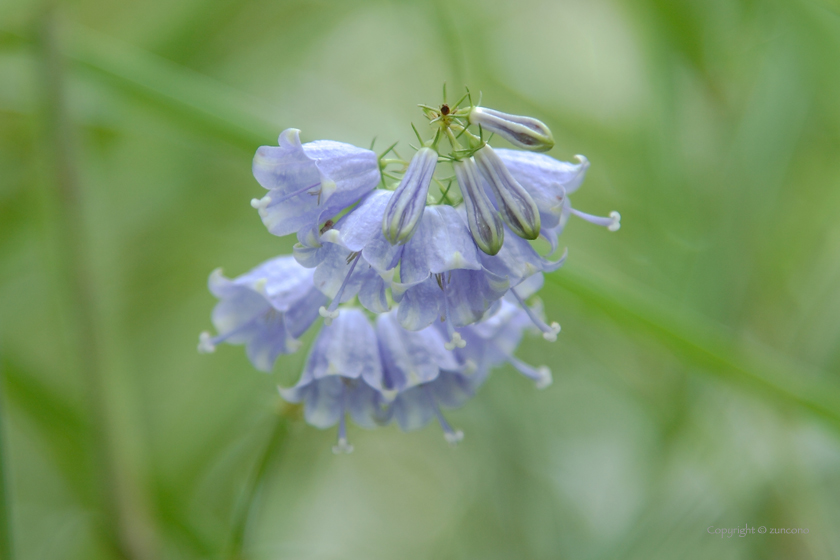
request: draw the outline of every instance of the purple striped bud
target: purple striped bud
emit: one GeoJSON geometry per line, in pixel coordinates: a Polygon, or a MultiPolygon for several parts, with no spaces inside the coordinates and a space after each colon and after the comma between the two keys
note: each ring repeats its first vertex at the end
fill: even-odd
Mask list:
{"type": "Polygon", "coordinates": [[[426,203],[429,187],[433,177],[438,157],[437,151],[423,146],[413,157],[398,187],[389,201],[385,210],[382,226],[383,236],[393,245],[403,245],[411,238],[420,222],[426,203]]]}
{"type": "Polygon", "coordinates": [[[514,233],[520,237],[531,240],[535,239],[540,235],[541,221],[538,207],[526,190],[514,179],[501,159],[488,144],[474,153],[475,159],[481,174],[489,184],[493,192],[503,220],[514,233]]]}
{"type": "Polygon", "coordinates": [[[539,120],[529,117],[508,114],[482,107],[473,107],[468,118],[471,125],[479,125],[484,129],[499,135],[518,147],[525,150],[540,152],[549,151],[554,145],[553,137],[549,128],[539,120]]]}
{"type": "Polygon", "coordinates": [[[502,247],[504,238],[504,231],[503,224],[497,212],[490,201],[482,185],[477,165],[473,159],[468,159],[454,162],[453,166],[464,202],[469,229],[476,244],[483,252],[489,255],[496,255],[502,247]]]}

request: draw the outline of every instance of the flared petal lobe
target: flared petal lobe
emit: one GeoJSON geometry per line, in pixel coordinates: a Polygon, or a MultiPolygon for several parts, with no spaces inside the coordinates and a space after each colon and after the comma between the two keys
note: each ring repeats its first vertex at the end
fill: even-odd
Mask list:
{"type": "Polygon", "coordinates": [[[380,181],[380,172],[377,158],[374,152],[343,143],[325,140],[301,144],[298,129],[287,129],[279,136],[279,147],[263,146],[258,149],[253,160],[253,173],[258,182],[270,192],[261,199],[252,201],[252,205],[257,208],[264,223],[270,232],[279,236],[296,233],[301,240],[317,235],[320,225],[360,199],[365,194],[374,189],[380,181]]]}
{"type": "Polygon", "coordinates": [[[416,232],[414,236],[404,248],[400,262],[400,272],[402,281],[411,283],[425,279],[431,274],[436,274],[457,269],[466,269],[477,270],[481,268],[479,253],[466,225],[455,209],[450,206],[435,206],[426,208],[416,232]]]}
{"type": "Polygon", "coordinates": [[[428,328],[415,332],[404,329],[399,323],[396,310],[377,317],[376,329],[383,366],[383,387],[389,390],[401,391],[414,386],[434,380],[442,370],[455,370],[459,367],[453,354],[444,348],[445,341],[436,329],[428,328]]]}
{"type": "Polygon", "coordinates": [[[524,152],[516,150],[498,149],[496,153],[512,175],[526,190],[539,208],[543,228],[555,228],[559,223],[567,196],[575,192],[581,185],[590,166],[589,161],[584,156],[576,155],[577,163],[559,161],[547,155],[524,152]]]}
{"type": "Polygon", "coordinates": [[[376,333],[364,313],[357,309],[346,309],[330,324],[323,327],[311,349],[301,379],[294,387],[279,390],[282,397],[291,402],[304,402],[307,422],[321,429],[335,425],[348,411],[357,423],[365,427],[374,427],[380,418],[382,397],[377,388],[381,385],[382,369],[376,333]]]}

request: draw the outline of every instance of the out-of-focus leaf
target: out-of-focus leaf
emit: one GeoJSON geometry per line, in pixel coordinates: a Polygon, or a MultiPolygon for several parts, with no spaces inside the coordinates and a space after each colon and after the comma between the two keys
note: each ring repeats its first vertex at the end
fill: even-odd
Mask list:
{"type": "Polygon", "coordinates": [[[830,422],[836,430],[840,430],[840,387],[826,374],[798,364],[772,350],[747,341],[739,341],[735,333],[685,309],[675,312],[676,305],[636,286],[631,288],[628,279],[608,282],[577,265],[573,265],[549,276],[550,283],[572,293],[631,328],[642,327],[707,372],[748,387],[788,403],[801,406],[830,422]]]}

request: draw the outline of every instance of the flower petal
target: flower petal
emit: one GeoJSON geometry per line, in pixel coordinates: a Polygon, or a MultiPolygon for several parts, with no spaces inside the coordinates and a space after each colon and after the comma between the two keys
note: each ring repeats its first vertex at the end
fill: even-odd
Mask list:
{"type": "Polygon", "coordinates": [[[449,302],[450,319],[455,327],[461,327],[475,322],[481,319],[492,303],[504,296],[511,285],[508,280],[489,271],[485,270],[476,271],[470,270],[454,270],[446,284],[446,297],[449,302]]]}
{"type": "Polygon", "coordinates": [[[264,223],[271,233],[281,236],[297,232],[310,232],[321,223],[355,202],[365,194],[376,187],[380,179],[378,161],[373,152],[347,144],[323,140],[301,145],[298,130],[289,128],[280,135],[278,147],[262,146],[257,150],[253,163],[253,172],[256,180],[270,192],[261,200],[251,202],[258,210],[264,223]]]}
{"type": "Polygon", "coordinates": [[[405,247],[401,262],[400,275],[402,282],[413,282],[426,277],[430,273],[434,274],[456,269],[472,269],[476,270],[481,268],[477,248],[465,223],[456,210],[450,206],[436,206],[426,208],[420,224],[413,238],[405,247]]]}
{"type": "Polygon", "coordinates": [[[321,235],[320,241],[338,244],[351,251],[361,251],[376,238],[381,236],[381,225],[386,206],[393,193],[382,190],[375,190],[369,194],[351,211],[346,215],[334,226],[321,235]]]}
{"type": "Polygon", "coordinates": [[[396,311],[377,316],[376,329],[382,361],[384,384],[386,388],[402,391],[410,387],[431,381],[437,377],[441,369],[455,369],[459,366],[451,352],[447,351],[444,346],[445,342],[439,331],[433,328],[428,328],[414,332],[404,329],[398,320],[396,311]]]}
{"type": "Polygon", "coordinates": [[[576,191],[582,183],[590,164],[584,156],[577,156],[578,163],[563,162],[544,154],[538,154],[516,150],[499,149],[495,151],[512,175],[530,195],[540,210],[543,228],[553,228],[558,224],[566,197],[576,191]]]}
{"type": "Polygon", "coordinates": [[[441,314],[440,309],[443,302],[441,289],[433,278],[428,278],[406,290],[399,301],[398,318],[401,325],[406,329],[414,331],[424,328],[437,319],[441,314]]]}

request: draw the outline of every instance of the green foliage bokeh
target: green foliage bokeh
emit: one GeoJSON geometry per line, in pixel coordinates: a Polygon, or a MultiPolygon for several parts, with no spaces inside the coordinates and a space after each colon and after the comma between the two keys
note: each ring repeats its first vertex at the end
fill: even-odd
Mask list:
{"type": "Polygon", "coordinates": [[[832,0],[629,0],[273,1],[198,0],[121,3],[85,0],[51,6],[27,0],[0,3],[0,358],[5,474],[15,559],[390,558],[655,559],[839,558],[840,550],[840,105],[840,6],[832,0]],[[232,276],[291,248],[292,240],[268,235],[248,201],[264,192],[249,173],[253,152],[288,127],[301,128],[303,141],[326,138],[362,145],[412,142],[411,122],[423,123],[416,103],[438,104],[443,81],[453,93],[468,85],[489,107],[539,118],[552,127],[558,160],[584,153],[593,164],[574,206],[597,215],[620,210],[623,228],[616,234],[573,220],[560,241],[570,249],[566,266],[548,278],[542,296],[548,316],[564,326],[557,343],[527,338],[518,356],[553,369],[555,384],[541,393],[510,369],[496,371],[474,399],[449,417],[467,436],[459,449],[449,449],[436,427],[404,435],[393,426],[370,432],[351,427],[352,456],[332,456],[333,434],[293,421],[279,431],[277,385],[294,383],[306,353],[282,357],[271,376],[254,371],[239,347],[223,346],[211,357],[194,351],[214,303],[205,279],[216,266],[232,276]],[[719,537],[707,529],[742,526],[808,529],[808,534],[719,537]],[[282,439],[254,484],[267,444],[282,439]]]}

